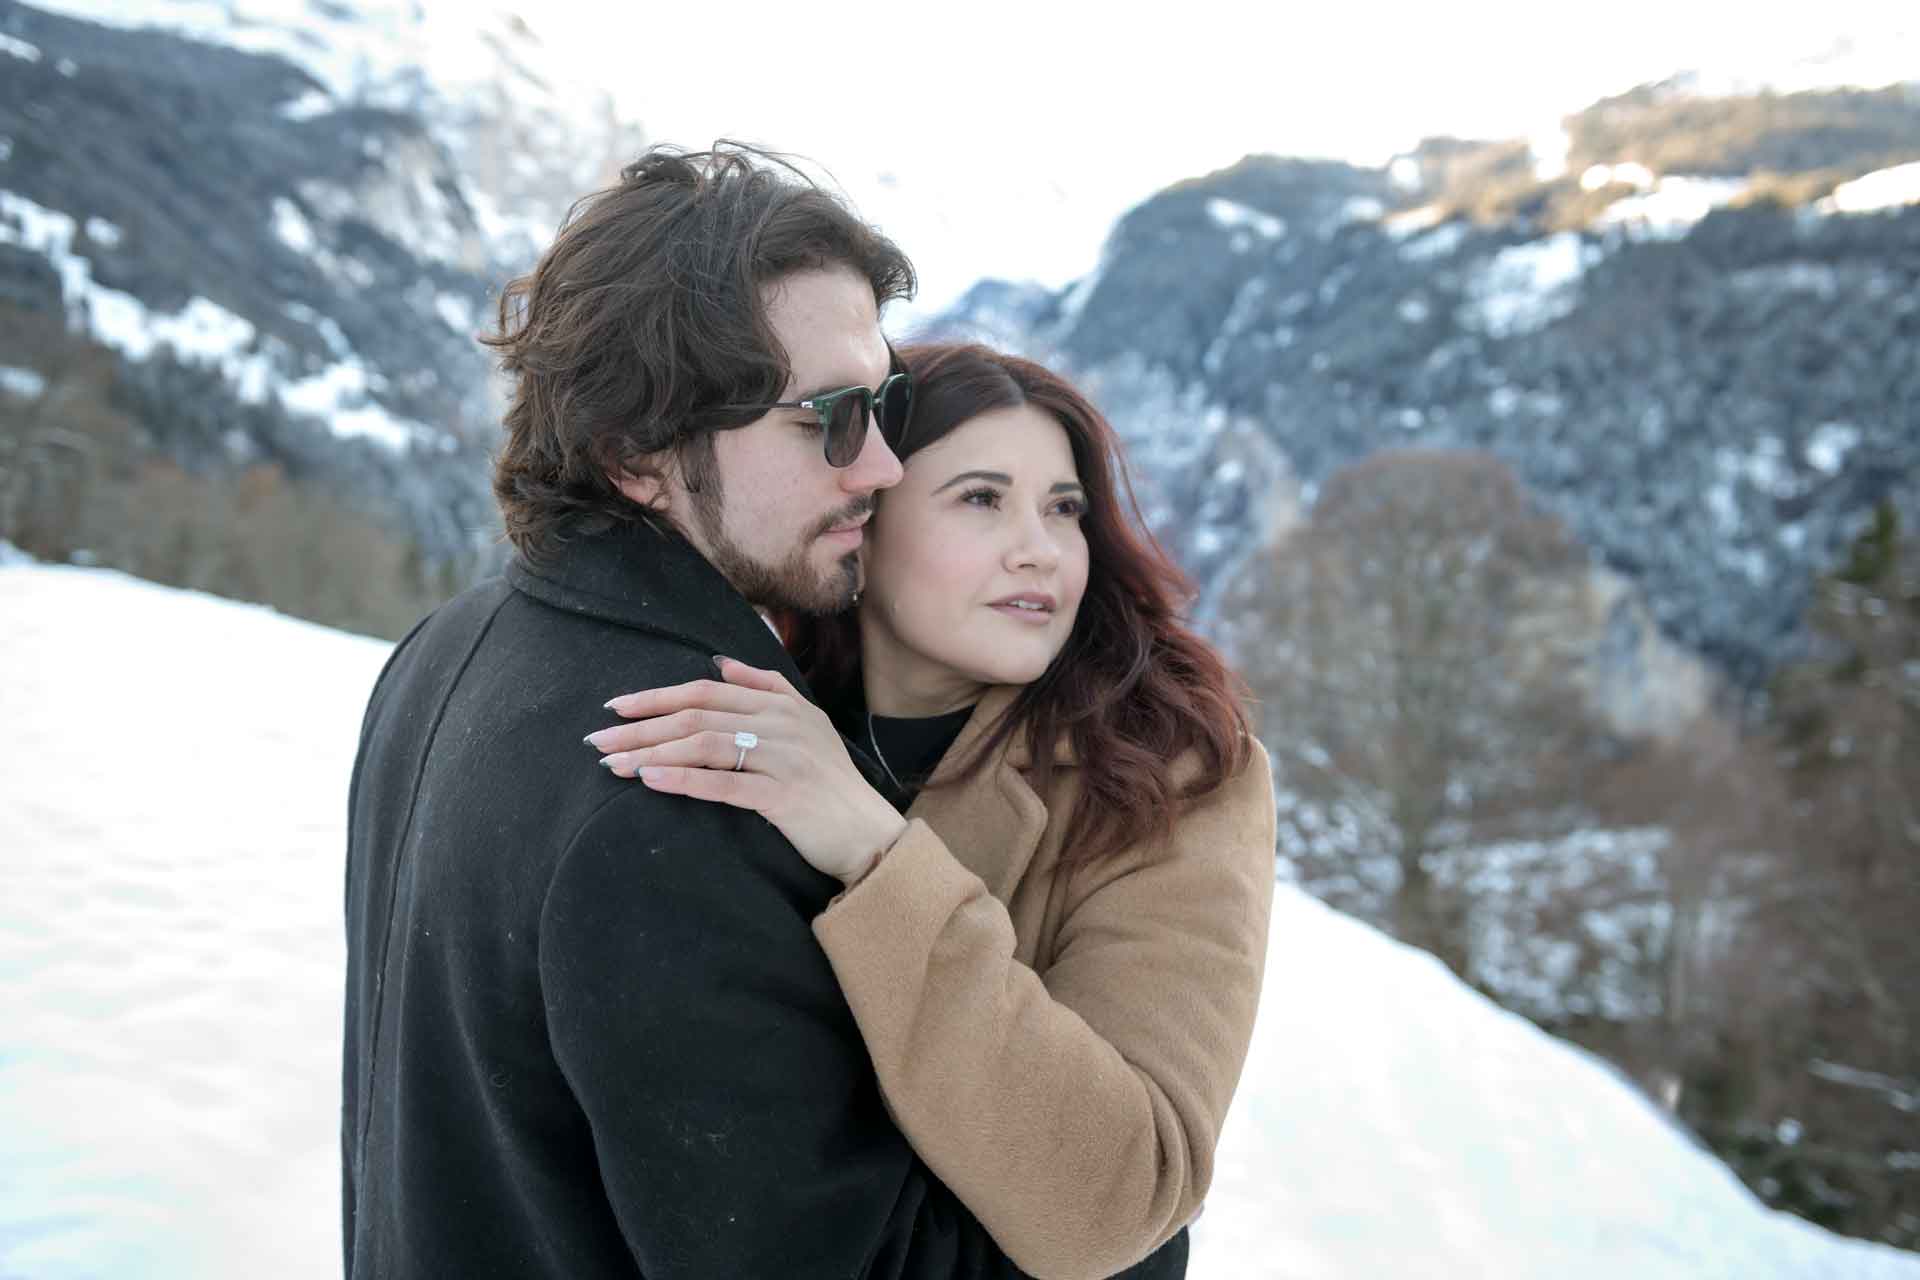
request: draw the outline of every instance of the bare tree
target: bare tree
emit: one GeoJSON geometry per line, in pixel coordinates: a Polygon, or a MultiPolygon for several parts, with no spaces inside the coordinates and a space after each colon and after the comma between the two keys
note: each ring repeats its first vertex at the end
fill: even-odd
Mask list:
{"type": "Polygon", "coordinates": [[[1561,523],[1532,504],[1507,466],[1482,452],[1378,453],[1331,476],[1304,526],[1273,552],[1251,563],[1229,594],[1227,640],[1262,704],[1263,733],[1309,832],[1295,853],[1305,879],[1337,905],[1375,919],[1465,973],[1468,961],[1464,901],[1438,878],[1439,854],[1499,829],[1514,831],[1527,815],[1563,799],[1585,727],[1573,681],[1579,646],[1553,619],[1556,582],[1584,572],[1588,558],[1561,523]]]}
{"type": "Polygon", "coordinates": [[[1818,584],[1809,620],[1824,646],[1814,659],[1783,675],[1776,693],[1776,722],[1793,813],[1794,879],[1801,891],[1772,920],[1767,943],[1795,957],[1798,999],[1792,1020],[1749,1028],[1748,1044],[1764,1050],[1773,1117],[1755,1107],[1716,1118],[1749,1134],[1789,1115],[1797,1141],[1762,1150],[1776,1183],[1796,1174],[1803,1193],[1844,1229],[1920,1248],[1920,605],[1920,536],[1901,535],[1893,507],[1884,505],[1838,572],[1818,584]]]}
{"type": "Polygon", "coordinates": [[[1769,963],[1757,964],[1745,944],[1774,912],[1799,893],[1788,870],[1788,806],[1783,796],[1781,771],[1770,739],[1749,729],[1737,717],[1708,711],[1672,737],[1645,741],[1602,772],[1587,794],[1597,819],[1614,828],[1658,829],[1660,836],[1651,877],[1633,883],[1616,872],[1597,880],[1565,910],[1605,911],[1647,901],[1656,903],[1664,926],[1645,938],[1635,962],[1641,967],[1650,997],[1633,1023],[1588,1039],[1632,1072],[1672,1110],[1684,1107],[1688,1082],[1723,1051],[1729,1010],[1776,1004],[1785,994],[1769,963]]]}

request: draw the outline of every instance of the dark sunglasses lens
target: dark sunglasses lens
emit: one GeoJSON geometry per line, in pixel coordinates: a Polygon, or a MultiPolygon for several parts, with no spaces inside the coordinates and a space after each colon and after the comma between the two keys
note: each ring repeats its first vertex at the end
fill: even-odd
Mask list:
{"type": "Polygon", "coordinates": [[[880,400],[877,406],[877,414],[881,430],[889,445],[897,450],[904,442],[910,421],[913,399],[913,384],[910,376],[903,374],[889,378],[883,386],[880,400]]]}
{"type": "Polygon", "coordinates": [[[826,428],[826,459],[831,466],[844,467],[852,464],[862,450],[867,432],[869,395],[855,393],[843,395],[833,403],[826,428]]]}

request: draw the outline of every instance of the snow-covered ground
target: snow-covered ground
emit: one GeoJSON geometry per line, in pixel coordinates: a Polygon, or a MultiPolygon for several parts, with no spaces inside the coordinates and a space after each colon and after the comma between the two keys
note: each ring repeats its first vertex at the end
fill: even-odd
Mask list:
{"type": "MultiPolygon", "coordinates": [[[[387,646],[208,597],[158,588],[111,572],[37,566],[0,555],[0,1277],[314,1277],[338,1275],[337,1125],[344,791],[361,707],[387,646]]],[[[1481,1277],[1920,1280],[1920,1257],[1842,1240],[1767,1210],[1605,1067],[1474,996],[1432,962],[1282,886],[1277,898],[1263,1017],[1208,1206],[1195,1231],[1194,1277],[1481,1277]]]]}

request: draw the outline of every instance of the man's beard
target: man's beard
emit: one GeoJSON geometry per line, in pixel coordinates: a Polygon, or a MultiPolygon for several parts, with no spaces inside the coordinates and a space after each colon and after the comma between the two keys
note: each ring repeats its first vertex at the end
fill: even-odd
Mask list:
{"type": "Polygon", "coordinates": [[[866,514],[874,506],[871,498],[833,515],[810,530],[783,560],[771,564],[753,558],[727,535],[723,526],[724,501],[717,473],[690,494],[692,515],[702,535],[708,560],[749,603],[761,609],[787,610],[816,615],[838,613],[852,606],[859,583],[858,552],[850,552],[824,573],[812,566],[810,555],[815,540],[830,529],[866,514]]]}

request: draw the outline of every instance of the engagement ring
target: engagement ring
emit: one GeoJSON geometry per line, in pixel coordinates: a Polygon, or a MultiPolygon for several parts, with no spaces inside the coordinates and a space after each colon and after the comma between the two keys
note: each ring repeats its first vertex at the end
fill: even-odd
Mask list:
{"type": "Polygon", "coordinates": [[[734,771],[740,771],[744,769],[748,752],[758,745],[759,740],[756,734],[746,731],[739,731],[734,736],[734,743],[739,753],[736,762],[733,767],[734,771]]]}

